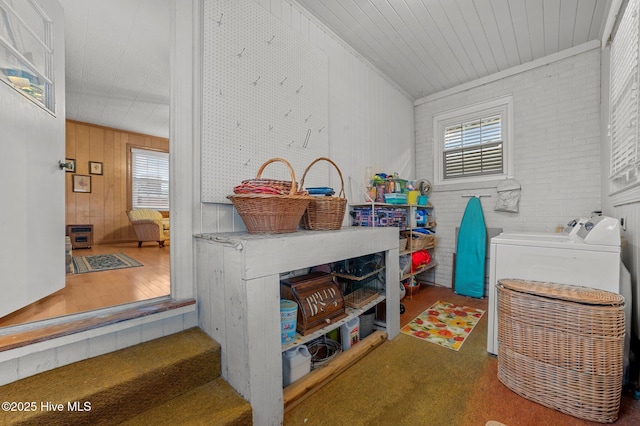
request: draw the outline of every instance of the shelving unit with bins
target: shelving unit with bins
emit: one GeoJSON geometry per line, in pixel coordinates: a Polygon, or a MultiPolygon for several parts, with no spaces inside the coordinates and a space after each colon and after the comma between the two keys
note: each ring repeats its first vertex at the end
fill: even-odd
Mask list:
{"type": "MultiPolygon", "coordinates": [[[[350,206],[352,213],[355,209],[362,208],[371,208],[371,217],[376,217],[376,211],[384,210],[388,212],[394,209],[401,209],[405,211],[407,220],[404,221],[396,215],[392,213],[387,215],[387,219],[384,224],[376,223],[376,220],[368,221],[365,225],[353,223],[356,226],[385,227],[397,227],[400,232],[399,238],[401,238],[402,231],[409,231],[416,228],[434,229],[436,225],[434,213],[434,207],[429,203],[425,206],[405,204],[379,203],[375,202],[371,203],[351,204],[350,206]],[[427,211],[425,225],[418,225],[416,219],[416,212],[421,209],[427,211]]],[[[423,267],[415,271],[404,272],[400,274],[400,281],[404,281],[437,267],[437,261],[432,253],[436,246],[436,238],[434,234],[433,242],[423,249],[429,250],[431,255],[431,261],[423,267]]],[[[399,256],[409,255],[423,248],[415,249],[412,239],[408,237],[406,248],[399,252],[399,256]]]]}
{"type": "Polygon", "coordinates": [[[382,253],[385,267],[383,272],[385,283],[392,283],[399,274],[397,230],[389,228],[369,228],[348,227],[335,231],[299,231],[288,234],[249,234],[245,232],[196,235],[196,271],[199,324],[202,329],[221,345],[222,377],[252,404],[253,424],[281,424],[284,416],[284,400],[282,384],[282,352],[294,346],[308,342],[329,332],[374,306],[385,302],[386,312],[385,330],[389,339],[394,338],[400,330],[399,287],[386,285],[385,293],[359,308],[346,308],[347,317],[305,336],[298,336],[294,344],[281,346],[280,303],[280,274],[376,253],[382,253]]]}

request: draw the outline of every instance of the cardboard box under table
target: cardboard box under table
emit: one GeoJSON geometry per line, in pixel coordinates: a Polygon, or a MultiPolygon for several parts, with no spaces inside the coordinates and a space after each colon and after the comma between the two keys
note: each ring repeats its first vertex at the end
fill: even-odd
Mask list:
{"type": "Polygon", "coordinates": [[[506,386],[523,397],[559,411],[583,419],[606,423],[615,421],[618,417],[622,385],[625,329],[624,298],[620,295],[602,290],[569,285],[512,279],[503,279],[498,282],[498,378],[506,386]]]}

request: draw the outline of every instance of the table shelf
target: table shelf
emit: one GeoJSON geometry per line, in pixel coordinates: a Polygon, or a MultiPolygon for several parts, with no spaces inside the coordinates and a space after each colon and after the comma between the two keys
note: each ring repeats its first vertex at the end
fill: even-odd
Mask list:
{"type": "Polygon", "coordinates": [[[295,341],[286,345],[282,345],[282,350],[283,352],[294,347],[307,343],[332,331],[338,328],[352,319],[363,314],[365,312],[386,300],[386,295],[383,294],[378,296],[377,298],[361,307],[362,308],[354,308],[346,307],[345,310],[348,316],[340,320],[310,334],[304,336],[297,333],[295,341]]]}

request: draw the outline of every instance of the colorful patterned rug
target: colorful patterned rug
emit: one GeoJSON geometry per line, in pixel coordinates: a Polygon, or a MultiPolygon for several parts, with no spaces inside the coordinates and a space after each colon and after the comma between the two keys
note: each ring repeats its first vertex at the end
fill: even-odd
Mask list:
{"type": "Polygon", "coordinates": [[[458,351],[479,320],[484,315],[485,311],[481,309],[477,309],[445,302],[439,301],[433,305],[401,329],[403,333],[434,343],[453,350],[458,351]]]}
{"type": "Polygon", "coordinates": [[[101,271],[135,267],[143,266],[141,263],[123,253],[116,253],[114,254],[107,254],[84,256],[73,256],[74,273],[78,274],[101,271]]]}

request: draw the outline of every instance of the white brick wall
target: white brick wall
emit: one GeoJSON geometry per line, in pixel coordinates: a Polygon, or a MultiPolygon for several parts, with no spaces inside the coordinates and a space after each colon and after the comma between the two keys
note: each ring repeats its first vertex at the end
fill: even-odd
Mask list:
{"type": "Polygon", "coordinates": [[[498,182],[463,186],[435,188],[430,200],[435,207],[438,238],[436,284],[450,286],[452,279],[452,254],[455,248],[455,229],[460,223],[468,199],[461,196],[471,194],[491,194],[490,198],[481,198],[486,226],[502,228],[506,231],[529,231],[554,232],[556,227],[564,224],[571,218],[589,215],[591,211],[600,209],[601,174],[600,115],[600,53],[598,49],[593,50],[438,99],[419,104],[415,108],[416,140],[416,177],[433,179],[433,115],[508,94],[513,95],[514,123],[514,177],[522,186],[519,213],[494,212],[497,197],[495,189],[498,182]]]}

